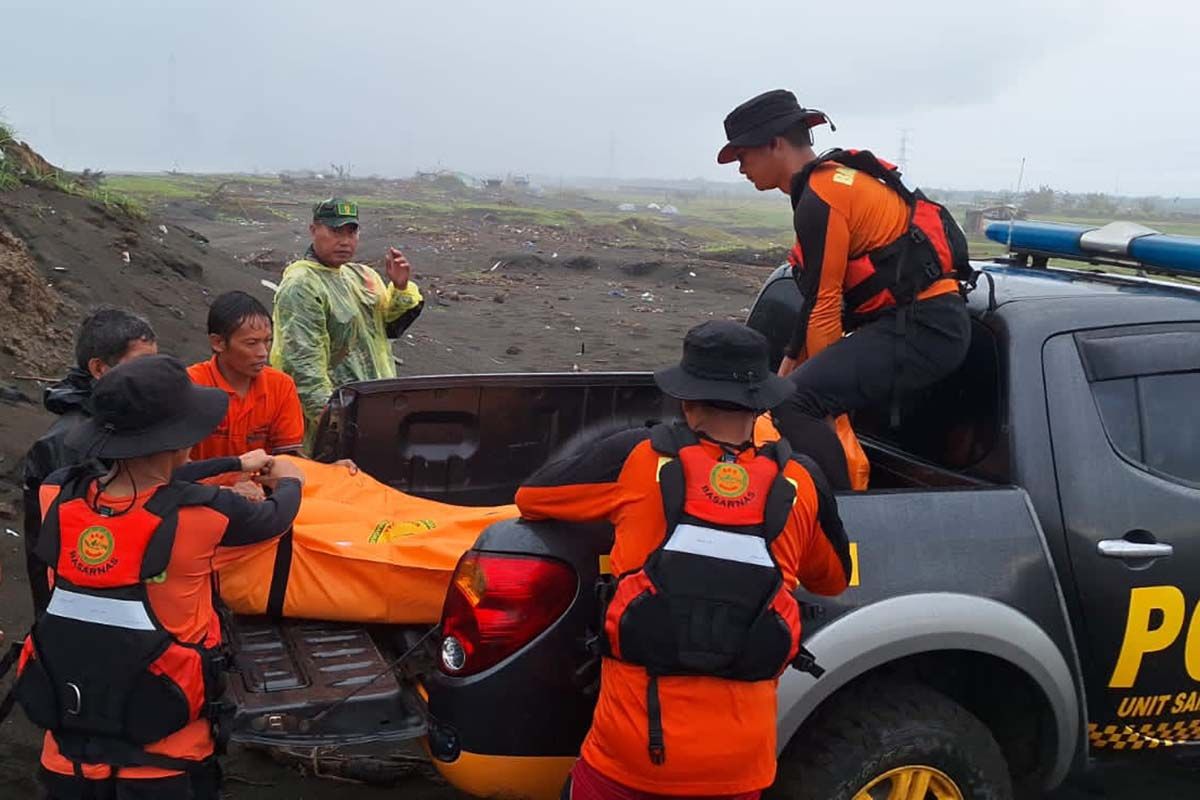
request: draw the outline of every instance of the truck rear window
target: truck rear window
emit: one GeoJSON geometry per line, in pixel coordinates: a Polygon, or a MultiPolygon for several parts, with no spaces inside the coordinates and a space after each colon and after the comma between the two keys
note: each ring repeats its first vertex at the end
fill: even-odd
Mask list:
{"type": "MultiPolygon", "coordinates": [[[[947,378],[902,405],[899,427],[891,427],[890,408],[884,407],[861,410],[854,416],[854,427],[858,433],[945,468],[963,471],[982,464],[997,448],[1001,426],[1001,400],[999,352],[995,336],[991,330],[977,320],[972,320],[972,343],[962,367],[947,378]]],[[[997,480],[1006,480],[1007,465],[1000,465],[994,470],[981,470],[981,476],[997,480]]]]}
{"type": "Polygon", "coordinates": [[[1111,446],[1124,459],[1160,477],[1191,485],[1200,484],[1200,325],[1173,325],[1091,332],[1076,337],[1099,413],[1111,446]]]}

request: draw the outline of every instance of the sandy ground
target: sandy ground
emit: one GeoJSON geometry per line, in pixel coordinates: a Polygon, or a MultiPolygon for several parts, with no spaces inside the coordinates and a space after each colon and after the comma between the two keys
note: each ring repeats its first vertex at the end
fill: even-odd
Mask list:
{"type": "MultiPolygon", "coordinates": [[[[739,264],[708,260],[685,240],[652,247],[622,243],[639,222],[604,228],[554,228],[501,222],[476,213],[432,230],[400,215],[364,209],[360,260],[378,264],[387,245],[403,248],[428,302],[424,314],[395,346],[403,374],[648,369],[676,361],[683,332],[701,320],[721,316],[743,319],[770,264],[739,264]]],[[[307,225],[300,209],[288,219],[273,217],[252,225],[215,221],[188,204],[175,204],[145,224],[120,221],[79,200],[24,189],[17,195],[0,195],[0,225],[24,241],[25,255],[0,241],[0,269],[7,264],[35,292],[39,318],[32,322],[29,299],[16,295],[0,312],[7,333],[25,325],[13,340],[27,345],[0,349],[0,408],[0,629],[23,634],[30,620],[20,541],[19,507],[14,493],[20,457],[50,420],[37,403],[42,385],[20,376],[57,376],[69,361],[71,332],[86,309],[100,301],[134,307],[149,315],[159,332],[162,348],[190,360],[205,356],[204,321],[208,298],[231,287],[250,290],[269,303],[262,279],[277,280],[283,262],[305,249],[307,225]],[[49,293],[37,289],[29,274],[49,285],[49,293]]],[[[408,797],[432,800],[459,796],[453,790],[425,776],[409,777],[387,789],[311,776],[310,770],[278,763],[255,752],[236,750],[228,757],[228,799],[265,800],[408,797]]],[[[1193,796],[1200,782],[1195,771],[1174,767],[1106,773],[1054,795],[1059,800],[1193,796]]],[[[39,738],[18,712],[0,727],[0,798],[36,796],[32,780],[39,738]]]]}

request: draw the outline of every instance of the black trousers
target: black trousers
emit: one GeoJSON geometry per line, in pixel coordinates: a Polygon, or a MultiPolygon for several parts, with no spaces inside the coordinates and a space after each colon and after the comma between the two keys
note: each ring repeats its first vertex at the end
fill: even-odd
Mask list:
{"type": "Polygon", "coordinates": [[[825,472],[834,489],[849,488],[844,452],[827,418],[867,407],[902,403],[905,397],[940,380],[958,368],[966,356],[970,340],[970,320],[963,299],[957,294],[946,294],[905,307],[902,329],[898,322],[899,309],[893,309],[817,354],[798,367],[789,377],[797,388],[792,396],[772,412],[777,427],[795,450],[812,457],[825,472]]]}
{"type": "Polygon", "coordinates": [[[220,800],[221,795],[222,775],[218,762],[214,757],[188,773],[170,777],[154,779],[114,779],[97,781],[62,775],[42,768],[39,776],[45,792],[45,800],[220,800]]]}

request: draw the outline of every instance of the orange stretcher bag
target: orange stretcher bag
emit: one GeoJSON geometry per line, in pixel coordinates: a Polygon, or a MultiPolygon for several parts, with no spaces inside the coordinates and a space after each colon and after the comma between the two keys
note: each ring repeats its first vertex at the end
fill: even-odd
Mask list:
{"type": "Polygon", "coordinates": [[[352,476],[346,468],[299,459],[289,459],[306,474],[300,510],[291,531],[274,540],[251,546],[220,549],[216,562],[221,596],[235,613],[370,623],[433,623],[439,619],[449,582],[460,556],[473,545],[483,529],[494,522],[519,516],[516,506],[480,507],[455,506],[408,495],[379,482],[361,471],[352,476]]]}

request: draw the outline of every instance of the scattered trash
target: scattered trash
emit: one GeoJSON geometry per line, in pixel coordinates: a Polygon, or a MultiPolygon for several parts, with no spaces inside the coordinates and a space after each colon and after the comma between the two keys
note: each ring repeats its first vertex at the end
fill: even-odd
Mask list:
{"type": "Polygon", "coordinates": [[[13,537],[17,538],[21,538],[21,534],[18,532],[10,528],[5,528],[5,533],[13,537]]]}
{"type": "Polygon", "coordinates": [[[62,272],[64,273],[68,271],[68,267],[56,266],[52,269],[57,272],[62,272]]]}
{"type": "Polygon", "coordinates": [[[161,224],[158,227],[159,231],[164,235],[166,235],[169,233],[168,229],[165,225],[161,224]]]}
{"type": "Polygon", "coordinates": [[[501,265],[502,261],[498,261],[490,268],[489,272],[495,271],[501,265]]]}
{"type": "Polygon", "coordinates": [[[551,257],[553,259],[557,259],[558,255],[558,253],[556,252],[554,252],[551,257]]]}
{"type": "Polygon", "coordinates": [[[661,210],[661,206],[654,202],[647,204],[646,208],[650,210],[654,210],[656,211],[661,210]]]}
{"type": "Polygon", "coordinates": [[[690,276],[688,277],[697,277],[697,276],[696,272],[692,271],[689,271],[688,275],[690,276]]]}
{"type": "Polygon", "coordinates": [[[684,294],[690,294],[695,293],[695,289],[686,289],[682,290],[684,294]]]}
{"type": "Polygon", "coordinates": [[[279,285],[267,279],[261,279],[260,284],[274,293],[279,291],[279,285]]]}
{"type": "Polygon", "coordinates": [[[619,298],[623,298],[627,297],[626,293],[621,290],[614,289],[609,291],[608,294],[610,296],[619,298]]]}
{"type": "Polygon", "coordinates": [[[651,292],[647,291],[642,293],[640,297],[644,300],[654,300],[654,296],[651,292]]]}
{"type": "Polygon", "coordinates": [[[127,265],[131,263],[131,257],[129,251],[122,251],[121,255],[123,262],[127,265]]]}
{"type": "Polygon", "coordinates": [[[582,328],[579,326],[574,326],[573,329],[576,332],[582,332],[582,328]]]}

